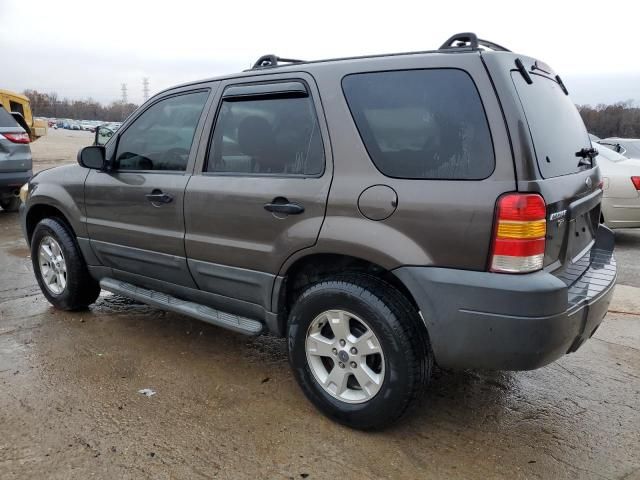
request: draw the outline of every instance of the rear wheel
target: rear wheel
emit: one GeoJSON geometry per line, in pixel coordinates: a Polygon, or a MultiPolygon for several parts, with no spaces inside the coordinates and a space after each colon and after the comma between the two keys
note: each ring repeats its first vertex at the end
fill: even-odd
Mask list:
{"type": "Polygon", "coordinates": [[[428,340],[417,311],[407,299],[392,286],[376,278],[363,275],[352,275],[325,280],[309,287],[298,297],[291,311],[288,334],[289,358],[297,380],[306,395],[319,409],[332,418],[348,426],[361,429],[375,429],[384,427],[400,418],[419,398],[430,377],[433,359],[428,340]]]}
{"type": "Polygon", "coordinates": [[[16,197],[0,200],[0,207],[4,210],[9,212],[13,212],[18,211],[21,201],[20,199],[16,197]]]}
{"type": "Polygon", "coordinates": [[[85,308],[96,300],[100,292],[100,288],[98,282],[90,276],[86,264],[75,239],[67,227],[61,220],[54,218],[45,218],[36,225],[31,240],[31,257],[35,275],[42,292],[50,303],[59,309],[68,310],[76,310],[85,308]]]}

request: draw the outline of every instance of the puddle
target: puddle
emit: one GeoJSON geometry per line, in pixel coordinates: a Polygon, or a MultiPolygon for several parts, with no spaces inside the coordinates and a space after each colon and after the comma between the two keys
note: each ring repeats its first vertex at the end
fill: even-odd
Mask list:
{"type": "Polygon", "coordinates": [[[10,255],[21,258],[29,258],[31,253],[28,247],[24,246],[20,246],[22,247],[16,247],[5,250],[10,255]]]}
{"type": "Polygon", "coordinates": [[[134,313],[138,314],[143,313],[147,313],[157,310],[147,305],[125,297],[113,294],[103,292],[98,299],[95,304],[90,307],[92,311],[100,313],[134,313]]]}

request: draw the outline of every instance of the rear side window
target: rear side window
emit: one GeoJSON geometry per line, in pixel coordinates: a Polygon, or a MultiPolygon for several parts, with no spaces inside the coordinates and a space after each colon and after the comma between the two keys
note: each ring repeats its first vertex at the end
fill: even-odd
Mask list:
{"type": "Polygon", "coordinates": [[[5,109],[0,106],[0,127],[9,127],[13,128],[18,127],[17,123],[14,119],[11,114],[8,113],[5,109]]]}
{"type": "Polygon", "coordinates": [[[568,95],[566,95],[556,81],[541,75],[530,73],[533,83],[528,85],[519,72],[513,71],[512,78],[522,104],[534,146],[540,172],[544,178],[556,177],[574,173],[589,167],[585,166],[579,166],[579,160],[575,153],[584,148],[591,148],[591,141],[578,111],[568,95]]]}
{"type": "Polygon", "coordinates": [[[310,176],[322,174],[324,167],[324,150],[316,114],[311,97],[301,97],[230,100],[224,100],[216,123],[213,140],[210,151],[207,172],[258,175],[301,175],[310,176]]]}
{"type": "Polygon", "coordinates": [[[484,179],[492,173],[495,163],[492,140],[485,113],[476,87],[470,76],[465,71],[454,69],[427,69],[356,74],[346,76],[342,83],[344,93],[355,122],[368,153],[377,168],[385,175],[397,178],[471,180],[484,179]]]}

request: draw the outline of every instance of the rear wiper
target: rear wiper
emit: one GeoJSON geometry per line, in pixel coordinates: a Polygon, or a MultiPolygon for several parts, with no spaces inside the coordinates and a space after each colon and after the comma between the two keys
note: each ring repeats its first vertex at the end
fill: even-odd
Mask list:
{"type": "Polygon", "coordinates": [[[576,157],[580,157],[582,159],[578,163],[578,167],[585,166],[592,166],[595,158],[599,153],[595,148],[591,147],[592,148],[583,148],[574,154],[576,157]]]}

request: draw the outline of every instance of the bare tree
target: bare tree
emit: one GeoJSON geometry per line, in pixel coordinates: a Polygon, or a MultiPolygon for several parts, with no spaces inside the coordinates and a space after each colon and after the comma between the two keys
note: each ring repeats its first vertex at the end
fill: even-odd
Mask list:
{"type": "Polygon", "coordinates": [[[578,106],[578,109],[589,132],[601,138],[613,137],[634,138],[640,137],[640,108],[634,107],[633,101],[629,101],[608,105],[601,104],[593,107],[588,105],[578,106]]]}
{"type": "Polygon", "coordinates": [[[139,106],[132,103],[113,102],[106,106],[90,98],[81,100],[72,100],[65,98],[60,100],[57,93],[42,93],[35,90],[25,90],[24,93],[30,100],[32,110],[34,115],[43,117],[54,118],[66,118],[80,120],[122,121],[139,106]]]}

